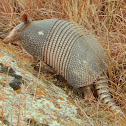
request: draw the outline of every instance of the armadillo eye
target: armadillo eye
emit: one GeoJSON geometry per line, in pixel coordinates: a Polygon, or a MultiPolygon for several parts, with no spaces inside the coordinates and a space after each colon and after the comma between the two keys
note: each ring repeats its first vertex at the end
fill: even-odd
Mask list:
{"type": "Polygon", "coordinates": [[[20,32],[19,28],[18,30],[17,28],[16,32],[20,32]]]}
{"type": "Polygon", "coordinates": [[[22,31],[18,29],[18,30],[15,31],[16,34],[18,34],[22,31]]]}

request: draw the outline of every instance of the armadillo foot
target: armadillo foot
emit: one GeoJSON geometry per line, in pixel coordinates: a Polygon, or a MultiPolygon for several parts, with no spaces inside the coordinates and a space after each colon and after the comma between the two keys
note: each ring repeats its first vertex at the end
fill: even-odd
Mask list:
{"type": "Polygon", "coordinates": [[[83,92],[84,90],[84,97],[85,97],[84,101],[87,103],[95,102],[96,100],[96,99],[93,94],[91,90],[91,86],[90,85],[85,87],[84,86],[83,92]]]}
{"type": "Polygon", "coordinates": [[[51,68],[51,67],[46,64],[42,61],[36,60],[34,60],[31,65],[33,68],[34,66],[34,69],[38,71],[40,69],[42,71],[48,71],[49,73],[53,73],[56,72],[52,69],[51,68]]]}
{"type": "Polygon", "coordinates": [[[40,60],[36,60],[34,59],[31,65],[32,67],[36,67],[39,61],[40,60]]]}

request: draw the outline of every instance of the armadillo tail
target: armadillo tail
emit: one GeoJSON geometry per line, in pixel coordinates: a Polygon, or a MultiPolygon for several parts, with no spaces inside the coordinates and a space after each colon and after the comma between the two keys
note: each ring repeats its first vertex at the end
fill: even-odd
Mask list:
{"type": "Polygon", "coordinates": [[[124,114],[120,108],[120,107],[115,105],[115,104],[111,98],[110,94],[108,90],[108,82],[106,76],[104,75],[105,76],[100,76],[96,83],[96,87],[98,95],[100,100],[104,102],[106,104],[107,104],[110,109],[116,113],[123,115],[124,115],[124,114]]]}

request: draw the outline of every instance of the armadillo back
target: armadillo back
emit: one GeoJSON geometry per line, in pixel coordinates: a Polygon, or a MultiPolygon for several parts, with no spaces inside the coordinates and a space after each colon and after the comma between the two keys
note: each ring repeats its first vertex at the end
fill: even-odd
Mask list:
{"type": "Polygon", "coordinates": [[[67,21],[56,19],[49,19],[47,20],[39,21],[31,23],[28,27],[30,28],[25,29],[22,35],[21,36],[22,43],[28,52],[36,58],[40,58],[46,63],[52,67],[57,73],[63,76],[68,82],[70,84],[74,87],[82,87],[88,85],[90,85],[102,72],[106,70],[105,65],[105,55],[103,49],[93,36],[84,28],[82,27],[67,21]],[[26,39],[28,42],[27,46],[25,43],[26,39]]]}
{"type": "Polygon", "coordinates": [[[103,49],[97,41],[87,30],[82,27],[67,21],[61,20],[57,20],[55,24],[50,31],[43,49],[43,54],[44,58],[43,60],[53,68],[59,74],[65,77],[65,78],[68,82],[70,84],[74,87],[82,87],[90,84],[104,71],[106,71],[105,64],[105,55],[103,49]]]}
{"type": "Polygon", "coordinates": [[[27,26],[22,32],[20,35],[20,38],[22,45],[26,51],[32,55],[35,59],[42,59],[42,50],[43,46],[46,41],[47,36],[49,32],[53,26],[57,19],[51,19],[51,21],[47,19],[47,20],[34,21],[27,26]]]}

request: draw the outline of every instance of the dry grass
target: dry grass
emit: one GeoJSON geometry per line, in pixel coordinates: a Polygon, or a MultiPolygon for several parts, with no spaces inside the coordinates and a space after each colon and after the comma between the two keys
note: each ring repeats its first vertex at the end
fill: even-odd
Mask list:
{"type": "MultiPolygon", "coordinates": [[[[110,58],[111,64],[109,69],[110,85],[110,89],[113,97],[117,104],[120,105],[121,109],[126,113],[126,58],[126,4],[125,0],[50,0],[1,0],[0,3],[0,38],[4,38],[9,31],[20,22],[20,17],[21,13],[26,12],[32,20],[39,20],[49,18],[57,18],[66,19],[75,22],[84,26],[85,27],[95,35],[99,41],[103,46],[108,53],[110,58]]],[[[102,111],[102,116],[103,114],[106,118],[110,118],[110,115],[108,115],[102,111]]],[[[96,111],[94,110],[95,111],[90,114],[95,115],[96,111]]],[[[125,125],[123,122],[119,124],[125,125]]],[[[102,119],[97,117],[99,120],[102,119]]]]}

